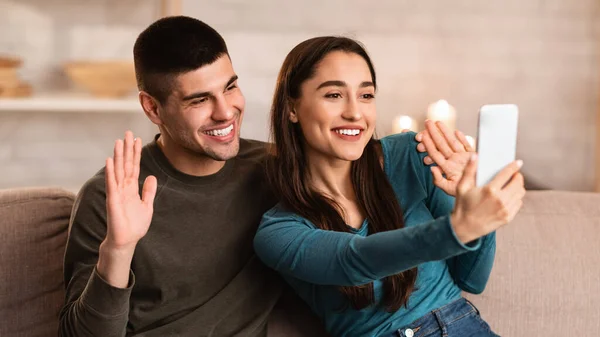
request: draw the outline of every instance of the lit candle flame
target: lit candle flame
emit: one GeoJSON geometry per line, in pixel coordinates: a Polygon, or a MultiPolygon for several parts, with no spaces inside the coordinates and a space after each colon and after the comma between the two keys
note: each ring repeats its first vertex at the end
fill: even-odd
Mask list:
{"type": "Polygon", "coordinates": [[[400,133],[402,130],[407,129],[412,131],[416,131],[416,121],[412,118],[409,116],[402,115],[395,118],[392,127],[392,133],[400,133]]]}
{"type": "Polygon", "coordinates": [[[447,101],[442,99],[434,103],[430,104],[428,111],[427,118],[434,121],[440,121],[453,131],[455,128],[456,118],[456,114],[455,110],[447,101]]]}

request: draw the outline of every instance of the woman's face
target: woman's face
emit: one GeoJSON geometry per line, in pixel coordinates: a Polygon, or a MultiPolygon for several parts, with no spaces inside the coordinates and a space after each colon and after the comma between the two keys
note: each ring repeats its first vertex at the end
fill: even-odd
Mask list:
{"type": "Polygon", "coordinates": [[[326,55],[317,66],[314,76],[301,85],[301,97],[294,102],[293,110],[290,116],[290,121],[299,123],[304,136],[307,155],[312,158],[323,157],[327,160],[336,159],[348,161],[353,161],[359,159],[364,149],[374,132],[376,116],[375,95],[375,89],[368,65],[362,57],[354,53],[335,51],[326,55]]]}

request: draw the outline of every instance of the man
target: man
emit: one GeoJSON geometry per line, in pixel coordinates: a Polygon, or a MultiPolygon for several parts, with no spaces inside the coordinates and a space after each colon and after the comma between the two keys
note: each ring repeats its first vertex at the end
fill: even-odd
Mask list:
{"type": "Polygon", "coordinates": [[[245,103],[224,40],[214,29],[195,19],[183,17],[173,17],[157,21],[140,34],[134,46],[134,59],[142,107],[148,118],[160,128],[160,136],[141,150],[141,141],[127,132],[124,142],[116,141],[114,162],[109,160],[106,170],[115,180],[114,198],[106,199],[104,170],[99,172],[82,187],[74,208],[65,259],[66,304],[61,313],[60,333],[64,336],[120,336],[140,334],[146,336],[195,336],[264,335],[267,316],[278,298],[280,286],[278,279],[257,260],[252,249],[252,238],[262,213],[276,203],[263,180],[261,162],[266,153],[264,143],[239,139],[245,103]],[[138,175],[146,179],[143,189],[143,201],[138,196],[138,175]],[[141,163],[139,173],[131,171],[134,166],[132,148],[141,163]]]}
{"type": "Polygon", "coordinates": [[[188,17],[169,17],[157,21],[141,33],[134,46],[134,58],[141,105],[146,115],[161,131],[146,147],[129,132],[115,143],[114,157],[107,160],[105,169],[100,171],[82,187],[73,210],[64,266],[66,301],[60,316],[60,336],[265,336],[267,319],[281,292],[281,284],[278,277],[258,261],[252,249],[252,240],[262,214],[276,203],[265,183],[262,164],[266,154],[266,143],[239,138],[245,103],[224,40],[215,30],[202,22],[188,17]],[[144,181],[140,198],[139,184],[144,181]]]}

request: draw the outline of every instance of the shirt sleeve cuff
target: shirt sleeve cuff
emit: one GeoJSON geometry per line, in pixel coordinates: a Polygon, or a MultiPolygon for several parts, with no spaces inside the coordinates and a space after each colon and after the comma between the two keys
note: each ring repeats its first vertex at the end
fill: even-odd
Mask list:
{"type": "Polygon", "coordinates": [[[100,314],[104,316],[114,317],[128,314],[129,308],[129,302],[132,290],[135,283],[135,276],[130,269],[129,282],[127,288],[118,288],[111,285],[98,274],[98,273],[95,267],[93,272],[82,295],[82,301],[84,304],[100,314]]]}
{"type": "Polygon", "coordinates": [[[472,241],[465,244],[461,242],[461,241],[458,237],[453,228],[450,219],[452,218],[449,216],[445,216],[445,221],[446,227],[451,234],[454,239],[455,243],[463,250],[466,252],[474,251],[478,250],[481,246],[481,239],[477,239],[472,241]]]}

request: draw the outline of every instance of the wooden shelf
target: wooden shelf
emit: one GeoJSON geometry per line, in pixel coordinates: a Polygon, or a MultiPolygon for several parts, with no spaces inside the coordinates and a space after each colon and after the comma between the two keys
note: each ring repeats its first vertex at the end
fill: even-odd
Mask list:
{"type": "Polygon", "coordinates": [[[0,112],[31,112],[82,113],[142,113],[142,109],[137,97],[131,97],[120,99],[105,99],[86,96],[66,95],[42,95],[23,98],[4,98],[0,99],[0,112]]]}

